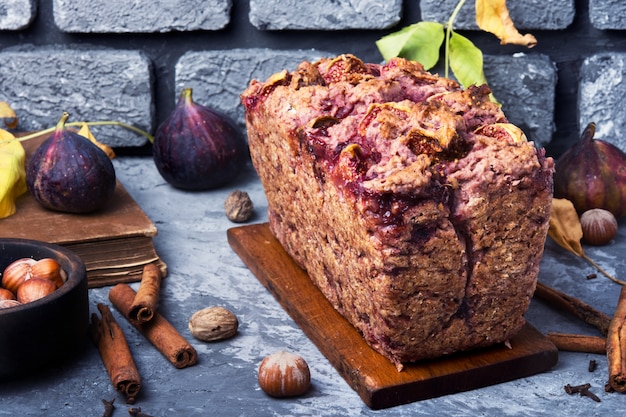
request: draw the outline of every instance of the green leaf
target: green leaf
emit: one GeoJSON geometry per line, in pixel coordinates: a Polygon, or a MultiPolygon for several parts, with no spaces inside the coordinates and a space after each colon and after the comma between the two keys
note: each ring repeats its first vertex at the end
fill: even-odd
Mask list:
{"type": "Polygon", "coordinates": [[[480,85],[487,83],[483,70],[483,56],[481,51],[467,38],[453,31],[450,41],[450,46],[449,54],[450,66],[455,76],[464,88],[466,88],[473,84],[480,85]]]}
{"type": "Polygon", "coordinates": [[[404,27],[398,31],[383,37],[375,42],[384,60],[388,60],[394,57],[403,57],[421,63],[424,67],[427,70],[435,66],[439,59],[440,51],[441,46],[444,40],[444,27],[441,23],[433,22],[421,22],[404,27]]]}
{"type": "MultiPolygon", "coordinates": [[[[480,49],[473,44],[469,39],[452,31],[449,48],[449,60],[450,66],[456,78],[464,88],[474,85],[488,84],[483,69],[483,55],[480,49]]],[[[489,98],[495,103],[500,104],[496,99],[492,93],[489,98]]]]}

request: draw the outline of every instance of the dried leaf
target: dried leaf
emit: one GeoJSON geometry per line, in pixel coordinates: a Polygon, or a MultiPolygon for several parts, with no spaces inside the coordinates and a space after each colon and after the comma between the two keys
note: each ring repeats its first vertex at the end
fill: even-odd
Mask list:
{"type": "Polygon", "coordinates": [[[26,183],[25,164],[25,151],[20,141],[16,140],[12,134],[7,131],[0,129],[0,218],[7,217],[15,213],[16,209],[15,202],[18,197],[27,191],[26,183]]]}
{"type": "Polygon", "coordinates": [[[10,106],[7,102],[0,102],[0,118],[4,119],[5,126],[10,129],[14,129],[18,124],[18,119],[14,110],[10,106]]]}
{"type": "Polygon", "coordinates": [[[375,42],[384,60],[388,60],[394,57],[403,57],[421,63],[427,71],[434,66],[435,66],[439,59],[440,48],[444,40],[444,27],[441,23],[433,22],[421,22],[404,27],[398,31],[383,37],[375,42]]]}
{"type": "Polygon", "coordinates": [[[558,244],[562,247],[580,257],[585,257],[581,242],[583,234],[578,215],[571,201],[564,199],[553,198],[550,218],[548,235],[558,244]]]}
{"type": "Polygon", "coordinates": [[[106,155],[111,159],[115,158],[115,152],[111,147],[96,140],[95,136],[94,136],[88,126],[85,122],[82,126],[78,133],[80,135],[88,139],[105,152],[106,155]]]}
{"type": "Polygon", "coordinates": [[[475,4],[476,12],[476,22],[480,29],[491,33],[498,37],[502,44],[514,44],[526,46],[531,48],[537,44],[536,38],[530,34],[521,35],[516,28],[510,16],[506,4],[506,0],[476,0],[475,4]]]}
{"type": "Polygon", "coordinates": [[[585,254],[581,244],[582,234],[582,228],[580,224],[579,217],[571,201],[564,199],[553,198],[550,218],[548,235],[560,246],[583,259],[612,281],[621,285],[626,285],[625,282],[614,277],[606,271],[599,265],[585,254]]]}

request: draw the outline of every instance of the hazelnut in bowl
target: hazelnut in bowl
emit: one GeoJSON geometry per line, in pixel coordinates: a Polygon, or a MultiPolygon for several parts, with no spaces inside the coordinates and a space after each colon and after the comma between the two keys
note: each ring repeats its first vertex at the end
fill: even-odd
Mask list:
{"type": "Polygon", "coordinates": [[[85,265],[79,256],[70,250],[54,244],[24,239],[0,238],[0,318],[0,380],[5,380],[10,377],[26,375],[67,359],[86,346],[89,322],[88,289],[85,265]]]}

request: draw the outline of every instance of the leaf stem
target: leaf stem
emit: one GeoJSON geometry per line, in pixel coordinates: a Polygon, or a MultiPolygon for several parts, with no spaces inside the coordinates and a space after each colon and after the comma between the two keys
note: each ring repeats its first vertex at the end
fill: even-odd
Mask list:
{"type": "MultiPolygon", "coordinates": [[[[147,138],[151,143],[154,141],[154,137],[147,132],[134,126],[122,122],[116,121],[96,121],[94,122],[74,122],[66,123],[65,126],[81,126],[86,125],[91,126],[114,125],[119,126],[134,132],[143,136],[147,138]]],[[[56,128],[56,126],[42,130],[17,138],[19,141],[23,141],[28,140],[41,135],[53,132],[56,128]]]]}
{"type": "Polygon", "coordinates": [[[444,74],[445,78],[449,78],[450,56],[449,50],[450,40],[451,36],[453,32],[453,26],[454,22],[466,0],[460,0],[453,11],[446,25],[445,50],[444,59],[445,63],[444,74]]]}
{"type": "Polygon", "coordinates": [[[593,266],[601,273],[606,277],[612,281],[618,284],[622,285],[626,285],[626,282],[618,279],[614,277],[607,272],[603,269],[595,262],[585,254],[584,253],[581,257],[586,261],[593,266]]]}

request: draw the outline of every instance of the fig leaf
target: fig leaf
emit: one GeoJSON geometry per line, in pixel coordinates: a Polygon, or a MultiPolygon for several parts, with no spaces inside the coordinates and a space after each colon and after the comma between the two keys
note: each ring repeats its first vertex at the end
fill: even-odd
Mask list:
{"type": "Polygon", "coordinates": [[[388,60],[394,57],[400,56],[421,63],[425,70],[429,70],[436,65],[439,59],[440,49],[444,39],[444,26],[440,23],[423,21],[418,23],[410,25],[398,31],[383,37],[375,42],[384,59],[388,60]]]}
{"type": "Polygon", "coordinates": [[[483,54],[469,39],[453,31],[450,41],[450,66],[455,76],[462,85],[466,88],[472,84],[481,85],[487,83],[483,70],[483,54]]]}
{"type": "Polygon", "coordinates": [[[581,243],[580,244],[583,234],[578,215],[571,201],[565,199],[553,198],[551,210],[549,230],[548,234],[558,245],[580,257],[584,257],[584,252],[581,243]]]}
{"type": "Polygon", "coordinates": [[[583,233],[578,214],[572,202],[567,199],[557,198],[553,198],[552,202],[548,234],[558,245],[579,257],[583,259],[598,270],[603,275],[615,283],[626,286],[626,282],[615,278],[589,257],[585,253],[581,244],[583,233]]]}

